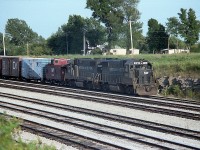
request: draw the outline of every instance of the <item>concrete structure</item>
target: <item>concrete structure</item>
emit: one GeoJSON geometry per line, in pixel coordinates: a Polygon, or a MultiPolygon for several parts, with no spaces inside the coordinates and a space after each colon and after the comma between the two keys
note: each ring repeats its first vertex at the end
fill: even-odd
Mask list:
{"type": "Polygon", "coordinates": [[[190,50],[180,49],[164,49],[160,51],[162,52],[160,53],[165,54],[172,54],[185,53],[190,53],[190,50]]]}

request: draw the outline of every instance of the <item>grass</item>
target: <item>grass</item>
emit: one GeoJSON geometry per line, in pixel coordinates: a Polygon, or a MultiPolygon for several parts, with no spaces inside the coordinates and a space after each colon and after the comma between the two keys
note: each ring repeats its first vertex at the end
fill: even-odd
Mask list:
{"type": "Polygon", "coordinates": [[[20,130],[20,128],[19,126],[22,121],[16,118],[6,118],[4,114],[0,114],[0,150],[55,150],[55,147],[50,146],[43,144],[42,143],[42,142],[38,140],[39,141],[32,141],[28,143],[24,143],[20,137],[16,142],[13,138],[13,136],[19,137],[18,136],[18,134],[20,130]]]}

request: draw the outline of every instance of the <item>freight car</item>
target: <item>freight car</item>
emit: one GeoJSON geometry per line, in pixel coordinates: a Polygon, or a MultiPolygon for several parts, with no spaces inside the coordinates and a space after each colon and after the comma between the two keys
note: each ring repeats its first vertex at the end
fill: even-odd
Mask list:
{"type": "Polygon", "coordinates": [[[1,56],[2,62],[2,77],[7,79],[9,78],[13,78],[20,79],[21,77],[21,58],[19,57],[7,56],[3,56],[2,58],[1,56]]]}
{"type": "Polygon", "coordinates": [[[2,78],[2,58],[0,56],[0,78],[2,78]]]}
{"type": "Polygon", "coordinates": [[[51,63],[51,60],[53,59],[47,58],[22,58],[22,68],[21,66],[22,70],[21,75],[22,79],[29,81],[32,80],[36,81],[40,81],[44,82],[46,77],[45,74],[45,69],[47,64],[51,63]]]}

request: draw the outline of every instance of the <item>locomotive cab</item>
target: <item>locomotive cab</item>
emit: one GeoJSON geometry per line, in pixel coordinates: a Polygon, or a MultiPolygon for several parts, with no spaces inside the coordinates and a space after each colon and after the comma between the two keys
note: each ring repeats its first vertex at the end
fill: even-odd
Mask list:
{"type": "Polygon", "coordinates": [[[156,85],[154,81],[152,65],[147,61],[141,60],[129,60],[125,65],[125,77],[129,77],[132,80],[133,86],[134,91],[139,95],[156,95],[157,93],[157,89],[156,85]]]}

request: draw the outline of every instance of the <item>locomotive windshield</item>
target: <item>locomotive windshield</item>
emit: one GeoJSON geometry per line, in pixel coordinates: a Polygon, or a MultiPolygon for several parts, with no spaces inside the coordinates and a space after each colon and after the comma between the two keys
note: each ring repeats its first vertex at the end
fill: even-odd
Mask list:
{"type": "Polygon", "coordinates": [[[141,64],[139,65],[135,65],[135,68],[138,69],[142,68],[143,69],[152,69],[152,68],[151,64],[141,64]]]}

